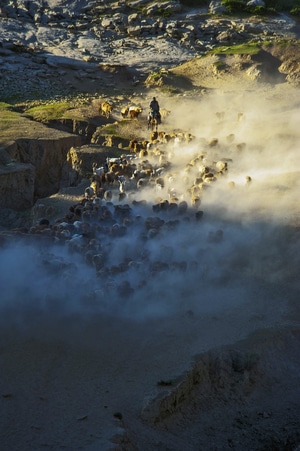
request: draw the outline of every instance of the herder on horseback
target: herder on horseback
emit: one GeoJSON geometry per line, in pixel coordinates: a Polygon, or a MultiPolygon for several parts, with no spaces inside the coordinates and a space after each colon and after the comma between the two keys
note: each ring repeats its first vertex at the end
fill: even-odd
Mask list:
{"type": "Polygon", "coordinates": [[[157,130],[157,127],[160,123],[161,125],[161,117],[159,104],[155,97],[153,97],[152,101],[151,101],[149,106],[150,110],[148,117],[148,129],[151,128],[152,130],[155,129],[157,130]]]}
{"type": "Polygon", "coordinates": [[[150,115],[149,120],[156,118],[159,125],[161,122],[161,117],[159,104],[155,97],[153,97],[152,101],[151,101],[149,106],[150,108],[149,117],[150,115]]]}

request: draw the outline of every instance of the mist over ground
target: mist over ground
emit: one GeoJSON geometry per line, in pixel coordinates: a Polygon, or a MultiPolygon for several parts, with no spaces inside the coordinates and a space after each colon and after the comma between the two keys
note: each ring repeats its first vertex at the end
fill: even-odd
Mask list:
{"type": "MultiPolygon", "coordinates": [[[[123,236],[96,236],[99,251],[105,259],[105,268],[111,268],[99,277],[85,255],[69,242],[53,244],[41,241],[37,246],[32,240],[17,241],[12,245],[3,245],[0,258],[1,316],[3,324],[28,330],[40,320],[61,320],[76,315],[93,320],[96,315],[140,321],[190,313],[215,315],[228,310],[252,305],[262,310],[269,295],[282,302],[281,287],[288,283],[290,291],[284,290],[285,300],[299,289],[297,278],[299,263],[299,231],[293,226],[298,216],[299,178],[298,156],[300,139],[299,116],[299,92],[289,87],[283,94],[275,88],[271,91],[220,92],[178,102],[164,99],[162,103],[173,112],[161,127],[170,130],[183,130],[193,136],[192,141],[168,143],[167,152],[171,167],[165,177],[165,187],[147,187],[135,195],[135,199],[148,201],[143,205],[133,208],[131,223],[123,236]],[[227,162],[227,170],[201,190],[199,205],[191,205],[188,188],[198,176],[201,166],[209,166],[218,161],[227,162]],[[170,199],[171,195],[189,204],[188,213],[182,216],[152,212],[152,206],[159,199],[170,199]],[[153,229],[144,230],[144,221],[151,216],[160,216],[165,223],[158,233],[153,229]],[[196,219],[196,211],[205,212],[200,221],[196,219]],[[113,269],[125,263],[126,271],[113,269]]],[[[82,241],[82,236],[78,232],[73,240],[82,241]]]]}

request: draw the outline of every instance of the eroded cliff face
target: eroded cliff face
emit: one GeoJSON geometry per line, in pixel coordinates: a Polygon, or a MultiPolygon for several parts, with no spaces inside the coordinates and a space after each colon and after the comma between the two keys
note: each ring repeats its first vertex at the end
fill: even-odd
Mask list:
{"type": "Polygon", "coordinates": [[[31,163],[35,168],[35,173],[34,194],[35,198],[46,197],[58,191],[62,183],[64,182],[62,177],[64,164],[66,163],[67,154],[72,146],[81,144],[81,138],[78,136],[69,134],[71,135],[61,137],[57,139],[50,138],[48,139],[38,139],[18,140],[15,152],[12,156],[15,159],[23,163],[31,163]]]}
{"type": "Polygon", "coordinates": [[[63,133],[59,133],[55,130],[55,134],[49,133],[49,138],[44,137],[22,138],[18,139],[11,145],[1,151],[0,172],[0,208],[8,208],[20,211],[25,210],[32,207],[36,199],[49,196],[57,192],[64,183],[68,185],[68,172],[65,167],[67,160],[67,154],[72,146],[80,146],[81,142],[81,138],[75,135],[63,133]]]}
{"type": "Polygon", "coordinates": [[[35,171],[35,167],[31,164],[24,164],[15,162],[11,162],[6,166],[0,166],[0,208],[9,208],[20,211],[30,208],[33,204],[34,200],[34,191],[36,174],[35,171]]]}

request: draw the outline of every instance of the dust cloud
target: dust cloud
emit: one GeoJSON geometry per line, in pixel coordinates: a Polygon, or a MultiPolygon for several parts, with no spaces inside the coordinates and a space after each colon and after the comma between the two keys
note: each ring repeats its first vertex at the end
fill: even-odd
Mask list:
{"type": "MultiPolygon", "coordinates": [[[[263,311],[269,298],[281,300],[283,290],[285,301],[289,295],[283,287],[288,284],[297,293],[298,287],[297,277],[300,261],[298,229],[292,226],[298,215],[300,129],[299,124],[299,93],[292,89],[281,92],[275,88],[249,92],[220,92],[174,102],[170,98],[159,99],[162,106],[172,110],[162,126],[168,132],[175,129],[190,134],[190,140],[179,139],[171,141],[164,147],[171,166],[164,175],[165,186],[149,186],[124,201],[131,206],[131,220],[122,236],[115,237],[108,233],[94,234],[104,264],[97,273],[85,254],[69,244],[73,241],[84,242],[84,237],[79,234],[63,244],[16,242],[14,246],[3,245],[0,258],[1,310],[2,322],[27,329],[42,317],[63,319],[76,314],[91,319],[96,316],[127,318],[138,321],[184,314],[218,314],[229,309],[254,307],[251,314],[256,310],[263,311]],[[226,168],[198,191],[197,204],[191,203],[191,188],[203,167],[215,167],[216,162],[226,163],[226,168]],[[187,202],[188,208],[184,214],[156,212],[151,208],[158,200],[172,198],[187,202]],[[150,217],[159,218],[164,224],[160,227],[145,227],[145,223],[150,217]],[[145,202],[132,206],[132,199],[145,202]]],[[[113,211],[113,202],[108,206],[113,211]]]]}

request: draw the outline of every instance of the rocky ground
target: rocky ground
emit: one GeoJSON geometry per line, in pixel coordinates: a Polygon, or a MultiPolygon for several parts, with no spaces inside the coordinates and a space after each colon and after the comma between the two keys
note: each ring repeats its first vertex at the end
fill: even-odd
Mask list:
{"type": "MultiPolygon", "coordinates": [[[[173,153],[173,165],[179,160],[181,165],[215,137],[219,142],[215,155],[229,158],[229,182],[234,180],[237,190],[228,190],[227,184],[203,194],[204,222],[172,234],[162,242],[148,239],[142,242],[134,232],[128,240],[110,241],[111,265],[131,249],[142,258],[139,246],[151,256],[163,259],[171,251],[182,259],[196,254],[200,265],[195,272],[151,275],[136,269],[136,283],[146,283],[146,289],[138,288],[132,297],[114,295],[111,274],[96,291],[104,303],[100,308],[90,294],[96,275],[78,253],[67,254],[59,241],[50,244],[39,236],[26,237],[1,240],[1,344],[0,349],[1,381],[0,438],[3,451],[58,449],[163,451],[202,450],[297,451],[300,445],[299,338],[299,231],[297,154],[299,141],[298,112],[296,23],[289,17],[234,19],[207,16],[207,11],[175,9],[169,19],[153,19],[153,5],[147,5],[148,13],[142,23],[120,2],[107,5],[82,1],[66,2],[55,0],[46,2],[1,2],[2,69],[1,100],[16,99],[21,108],[38,95],[43,100],[72,96],[85,101],[78,109],[92,120],[97,120],[99,99],[111,98],[116,106],[111,122],[120,121],[120,106],[133,101],[146,108],[154,92],[163,106],[173,112],[163,125],[167,132],[184,128],[196,136],[195,145],[173,153]],[[247,56],[209,56],[205,61],[198,58],[222,41],[226,46],[243,42],[248,35],[268,37],[271,42],[260,55],[263,61],[247,56]],[[159,84],[145,84],[149,74],[159,71],[159,84]],[[245,191],[242,180],[247,174],[253,178],[252,190],[245,191]],[[191,35],[191,27],[200,16],[202,25],[191,35]],[[283,47],[278,40],[286,36],[293,45],[283,47]],[[95,9],[104,10],[96,20],[95,9]],[[216,239],[221,228],[224,240],[216,239]],[[243,120],[237,121],[238,113],[243,113],[243,120]]],[[[87,179],[77,186],[66,187],[42,202],[52,207],[51,223],[81,199],[87,179]]],[[[138,122],[128,122],[128,135],[149,136],[143,118],[138,122]]]]}

